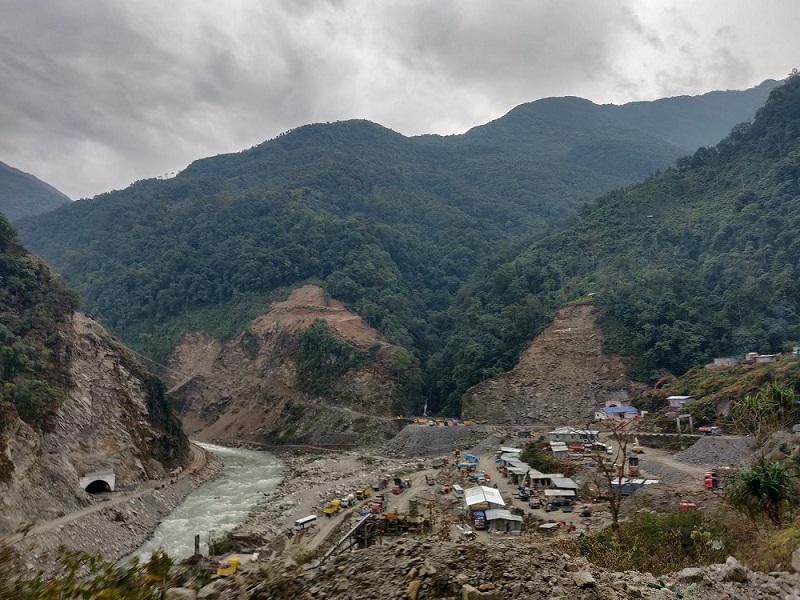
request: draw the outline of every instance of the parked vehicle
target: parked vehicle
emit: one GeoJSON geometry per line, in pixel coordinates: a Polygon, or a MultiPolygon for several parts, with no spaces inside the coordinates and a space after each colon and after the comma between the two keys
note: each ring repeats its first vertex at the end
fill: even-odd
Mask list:
{"type": "Polygon", "coordinates": [[[355,502],[355,498],[354,494],[351,493],[341,499],[341,506],[344,507],[348,507],[354,504],[355,502]]]}
{"type": "Polygon", "coordinates": [[[581,517],[591,517],[592,515],[592,511],[591,507],[587,505],[582,507],[580,512],[579,515],[581,517]]]}
{"type": "Polygon", "coordinates": [[[330,501],[322,510],[324,514],[328,517],[330,517],[338,512],[341,508],[341,499],[335,498],[330,501]]]}
{"type": "Polygon", "coordinates": [[[317,520],[317,515],[310,515],[297,520],[296,520],[294,524],[294,530],[300,530],[309,529],[315,525],[317,520]]]}

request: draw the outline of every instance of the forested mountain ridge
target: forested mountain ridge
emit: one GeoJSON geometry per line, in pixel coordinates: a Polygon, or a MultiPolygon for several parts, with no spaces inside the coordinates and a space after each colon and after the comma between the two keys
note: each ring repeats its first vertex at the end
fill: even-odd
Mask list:
{"type": "Polygon", "coordinates": [[[68,197],[53,187],[31,175],[0,162],[0,213],[4,213],[10,221],[47,212],[59,206],[71,202],[68,197]]]}
{"type": "MultiPolygon", "coordinates": [[[[163,359],[184,331],[203,329],[227,339],[268,306],[267,294],[280,287],[315,281],[344,302],[396,345],[406,348],[424,365],[434,356],[429,389],[442,390],[437,355],[456,317],[450,309],[458,290],[482,261],[502,250],[561,226],[599,192],[627,184],[680,155],[683,150],[604,114],[602,108],[578,98],[539,100],[514,110],[503,118],[459,136],[424,136],[408,138],[375,124],[358,121],[303,126],[246,151],[199,160],[173,179],[140,181],[126,189],[85,200],[18,224],[25,242],[81,292],[85,306],[138,349],[163,359]]],[[[420,374],[406,367],[409,402],[421,402],[420,374]]],[[[540,312],[515,311],[525,330],[543,325],[540,312]]],[[[462,374],[474,381],[475,372],[462,374]]]]}
{"type": "MultiPolygon", "coordinates": [[[[738,126],[715,147],[704,148],[678,161],[676,166],[637,184],[604,195],[575,225],[533,244],[515,258],[486,265],[465,285],[453,313],[458,316],[456,330],[444,350],[454,374],[472,374],[473,384],[483,374],[507,370],[542,321],[558,305],[592,294],[602,313],[607,350],[634,357],[631,374],[647,382],[668,371],[677,375],[716,356],[756,351],[778,351],[800,339],[798,271],[800,263],[800,77],[796,73],[774,90],[751,124],[738,126]],[[513,318],[524,310],[527,320],[513,318]]],[[[455,408],[467,380],[443,377],[439,393],[455,408]]]]}

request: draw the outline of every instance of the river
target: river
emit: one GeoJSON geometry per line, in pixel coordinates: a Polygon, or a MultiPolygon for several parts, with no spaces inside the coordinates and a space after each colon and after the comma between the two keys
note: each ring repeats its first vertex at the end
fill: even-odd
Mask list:
{"type": "Polygon", "coordinates": [[[201,534],[201,553],[207,554],[207,542],[210,531],[218,536],[243,522],[254,507],[276,490],[282,479],[283,463],[274,455],[268,452],[231,448],[202,443],[196,443],[205,450],[214,454],[224,462],[224,473],[215,480],[209,481],[189,494],[179,506],[158,526],[151,539],[132,554],[148,560],[153,550],[163,548],[175,561],[190,557],[194,552],[194,535],[201,534]]]}

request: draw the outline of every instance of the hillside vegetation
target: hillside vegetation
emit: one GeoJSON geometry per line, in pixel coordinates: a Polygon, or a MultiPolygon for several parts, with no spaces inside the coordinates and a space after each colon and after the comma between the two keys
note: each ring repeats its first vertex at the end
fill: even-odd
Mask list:
{"type": "Polygon", "coordinates": [[[73,293],[37,259],[24,250],[17,241],[15,231],[4,216],[0,213],[0,406],[10,402],[23,420],[36,427],[42,426],[47,412],[55,407],[62,397],[69,382],[64,338],[59,335],[59,330],[78,305],[77,295],[73,293]]]}
{"type": "Polygon", "coordinates": [[[0,213],[4,213],[9,220],[14,221],[24,217],[42,214],[70,202],[68,197],[53,187],[28,174],[0,162],[0,213]]]}
{"type": "MultiPolygon", "coordinates": [[[[490,257],[513,256],[512,249],[566,225],[596,193],[625,185],[669,164],[686,150],[638,127],[641,117],[629,121],[623,112],[575,98],[546,99],[518,107],[504,117],[459,136],[407,138],[370,122],[358,121],[304,126],[247,151],[197,161],[171,181],[143,180],[122,191],[105,194],[20,223],[24,241],[81,292],[85,306],[137,349],[163,359],[185,330],[201,329],[228,339],[266,307],[266,294],[280,287],[317,282],[387,336],[388,341],[411,352],[411,362],[428,371],[427,390],[431,407],[441,406],[440,398],[498,368],[507,368],[519,349],[519,332],[528,335],[547,323],[549,300],[508,295],[501,301],[510,306],[495,321],[490,337],[464,338],[465,328],[458,332],[460,358],[452,371],[450,351],[442,355],[443,343],[464,309],[451,310],[463,283],[490,257]]],[[[720,108],[736,95],[718,97],[719,113],[730,118],[729,127],[753,113],[720,108]]],[[[696,131],[705,131],[705,108],[693,121],[696,131]]],[[[408,412],[419,410],[422,399],[409,399],[408,412]]],[[[765,88],[746,93],[754,100],[765,88]]],[[[404,369],[411,379],[420,375],[404,369]]]]}
{"type": "Polygon", "coordinates": [[[717,356],[776,351],[800,338],[798,273],[800,266],[800,242],[796,233],[800,224],[800,76],[795,72],[782,87],[774,89],[751,125],[739,125],[715,147],[706,147],[640,184],[605,194],[575,225],[532,245],[511,260],[496,260],[483,267],[462,290],[457,306],[458,324],[442,355],[453,366],[452,377],[440,380],[440,393],[455,407],[468,379],[460,375],[508,369],[537,327],[539,318],[557,305],[591,294],[602,311],[607,351],[635,357],[630,372],[641,381],[653,381],[666,372],[680,374],[717,356]]]}

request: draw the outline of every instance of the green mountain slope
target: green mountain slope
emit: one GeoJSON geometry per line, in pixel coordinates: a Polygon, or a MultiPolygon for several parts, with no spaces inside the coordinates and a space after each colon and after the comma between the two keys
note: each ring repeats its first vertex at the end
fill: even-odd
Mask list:
{"type": "Polygon", "coordinates": [[[762,107],[770,92],[780,84],[774,80],[766,80],[759,85],[744,91],[714,91],[698,96],[683,96],[661,99],[649,102],[634,102],[622,105],[605,105],[600,108],[607,114],[622,120],[638,130],[648,133],[691,151],[704,146],[714,145],[728,134],[733,124],[750,121],[754,113],[754,107],[762,107]]]}
{"type": "Polygon", "coordinates": [[[68,197],[49,185],[28,174],[0,162],[0,212],[6,215],[9,220],[14,221],[24,217],[42,214],[71,201],[68,197]]]}
{"type": "Polygon", "coordinates": [[[739,126],[714,148],[704,148],[678,161],[677,166],[636,185],[606,194],[577,224],[534,244],[509,261],[497,260],[483,267],[463,290],[453,314],[458,316],[456,331],[439,357],[438,395],[455,407],[461,392],[484,375],[509,368],[525,343],[556,306],[591,293],[602,308],[608,349],[635,357],[630,373],[643,380],[651,380],[666,371],[678,374],[713,357],[750,351],[776,351],[800,338],[798,270],[800,262],[800,81],[796,74],[773,92],[750,126],[739,126]]]}
{"type": "MultiPolygon", "coordinates": [[[[407,348],[423,364],[440,350],[455,317],[448,311],[460,287],[482,261],[502,250],[563,225],[600,191],[617,188],[672,162],[683,150],[605,113],[604,109],[582,99],[566,98],[540,101],[516,108],[503,118],[459,136],[405,137],[373,123],[358,121],[304,126],[244,152],[198,160],[172,180],[143,180],[122,191],[97,196],[18,223],[24,241],[81,292],[86,307],[135,348],[162,358],[183,331],[197,327],[226,338],[264,309],[269,291],[308,281],[321,283],[331,295],[342,299],[395,344],[407,348]]],[[[420,401],[419,372],[414,361],[404,366],[409,397],[420,401]]]]}

